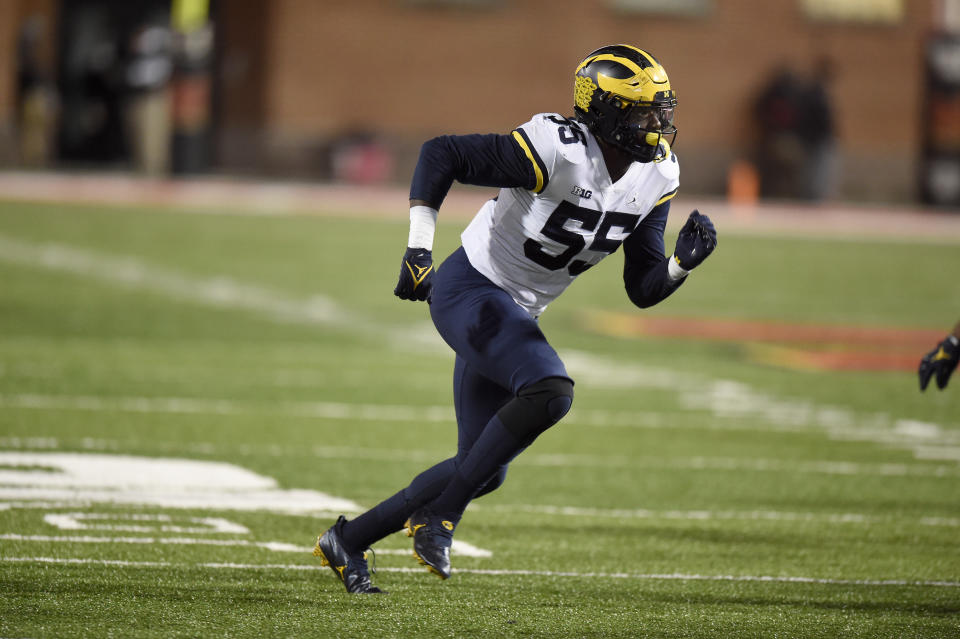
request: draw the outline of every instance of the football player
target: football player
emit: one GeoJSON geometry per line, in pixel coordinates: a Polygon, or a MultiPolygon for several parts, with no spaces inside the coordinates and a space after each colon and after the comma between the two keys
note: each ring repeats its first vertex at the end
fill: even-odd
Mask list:
{"type": "Polygon", "coordinates": [[[412,538],[415,556],[432,572],[445,579],[451,575],[449,551],[457,525],[469,501],[502,485],[509,462],[571,409],[574,382],[539,327],[537,318],[576,278],[623,245],[625,261],[623,275],[627,295],[638,308],[653,306],[674,292],[717,246],[716,230],[708,217],[694,210],[680,230],[674,251],[666,258],[663,237],[670,204],[678,189],[679,163],[672,147],[677,98],[662,64],[647,51],[623,44],[603,47],[589,54],[575,70],[573,118],[554,113],[539,114],[507,134],[441,136],[424,143],[411,183],[409,236],[394,294],[405,300],[426,300],[436,329],[455,352],[454,401],[458,430],[458,453],[415,476],[410,485],[349,522],[343,516],[317,540],[315,551],[334,571],[350,593],[381,593],[371,582],[363,549],[403,527],[412,538]],[[454,181],[500,188],[498,195],[485,203],[462,235],[462,245],[435,270],[431,252],[438,209],[454,181]]]}
{"type": "Polygon", "coordinates": [[[936,374],[937,387],[942,390],[946,387],[950,377],[960,362],[960,322],[958,322],[953,331],[932,350],[923,357],[920,363],[918,371],[921,392],[925,390],[932,376],[936,374]]]}

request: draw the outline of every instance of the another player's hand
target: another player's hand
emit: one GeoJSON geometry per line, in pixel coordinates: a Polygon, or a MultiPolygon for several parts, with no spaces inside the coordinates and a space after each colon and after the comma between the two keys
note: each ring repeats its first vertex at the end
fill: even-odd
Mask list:
{"type": "Polygon", "coordinates": [[[711,220],[706,216],[694,210],[679,232],[676,247],[674,253],[674,258],[679,266],[687,271],[691,270],[703,262],[713,251],[717,244],[717,236],[715,228],[711,220]]]}
{"type": "Polygon", "coordinates": [[[952,334],[942,341],[931,351],[922,358],[918,371],[921,392],[925,390],[932,376],[936,373],[936,380],[939,390],[945,388],[951,375],[960,361],[960,340],[952,334]]]}
{"type": "Polygon", "coordinates": [[[434,271],[431,251],[423,248],[408,248],[403,256],[399,281],[393,293],[400,298],[413,301],[421,301],[429,299],[432,287],[432,278],[434,271]]]}

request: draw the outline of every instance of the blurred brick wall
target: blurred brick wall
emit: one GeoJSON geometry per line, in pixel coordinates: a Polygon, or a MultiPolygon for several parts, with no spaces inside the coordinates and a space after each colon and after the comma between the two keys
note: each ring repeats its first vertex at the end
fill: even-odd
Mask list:
{"type": "Polygon", "coordinates": [[[16,34],[17,30],[16,7],[12,2],[0,2],[0,43],[5,43],[0,49],[0,166],[8,165],[14,161],[14,131],[16,76],[16,34]]]}
{"type": "MultiPolygon", "coordinates": [[[[905,0],[906,20],[895,26],[812,23],[802,16],[798,0],[714,0],[714,11],[703,19],[626,14],[610,9],[605,0],[559,3],[554,0],[501,0],[489,8],[424,7],[413,0],[228,0],[215,3],[219,38],[217,108],[218,160],[228,170],[246,170],[301,177],[324,177],[330,173],[329,143],[349,132],[366,131],[382,137],[398,155],[393,177],[400,182],[409,179],[419,145],[425,138],[441,133],[506,131],[540,111],[571,112],[572,69],[587,52],[605,43],[630,42],[649,49],[663,61],[680,98],[678,148],[686,192],[722,193],[730,163],[751,153],[755,132],[749,116],[754,96],[773,69],[784,62],[804,70],[822,53],[838,63],[834,94],[843,158],[843,197],[878,201],[913,198],[920,144],[923,85],[922,44],[930,28],[933,0],[905,0]]],[[[54,34],[59,0],[0,0],[0,148],[10,155],[14,101],[16,29],[24,16],[37,12],[49,15],[54,34]]]]}
{"type": "Polygon", "coordinates": [[[839,25],[809,22],[801,13],[798,1],[716,0],[714,13],[702,19],[626,14],[610,9],[603,0],[559,4],[551,0],[506,1],[489,8],[427,8],[399,0],[353,0],[347,3],[306,0],[271,0],[264,52],[267,72],[263,76],[263,156],[307,161],[326,138],[354,129],[372,130],[392,140],[404,158],[397,170],[399,180],[407,178],[412,155],[422,139],[442,132],[506,131],[539,111],[571,112],[572,71],[584,54],[605,43],[630,42],[648,49],[663,61],[680,98],[678,152],[684,164],[685,186],[695,191],[723,191],[728,163],[749,153],[754,133],[749,116],[753,97],[774,67],[786,63],[806,71],[815,57],[825,53],[837,62],[834,95],[845,169],[845,192],[869,199],[909,199],[915,182],[914,166],[920,150],[920,110],[923,102],[922,43],[931,21],[930,0],[906,0],[907,18],[898,26],[839,25]]]}
{"type": "Polygon", "coordinates": [[[242,2],[221,3],[216,16],[216,26],[220,43],[217,79],[218,83],[217,99],[218,103],[219,157],[237,167],[254,168],[263,161],[265,130],[266,124],[267,78],[277,72],[267,67],[272,57],[267,49],[273,30],[269,5],[263,0],[250,0],[242,2]]]}

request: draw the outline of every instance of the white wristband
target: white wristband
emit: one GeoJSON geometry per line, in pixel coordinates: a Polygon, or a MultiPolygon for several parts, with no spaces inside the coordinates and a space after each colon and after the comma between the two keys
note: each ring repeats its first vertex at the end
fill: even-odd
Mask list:
{"type": "Polygon", "coordinates": [[[422,206],[412,206],[410,209],[410,228],[407,246],[411,248],[421,248],[433,251],[432,250],[438,211],[430,207],[422,206]]]}
{"type": "Polygon", "coordinates": [[[668,276],[673,281],[677,281],[686,277],[690,271],[681,267],[678,262],[675,256],[671,256],[668,261],[668,276]]]}
{"type": "Polygon", "coordinates": [[[949,335],[947,339],[955,346],[956,346],[960,345],[960,339],[959,339],[954,335],[949,335]]]}

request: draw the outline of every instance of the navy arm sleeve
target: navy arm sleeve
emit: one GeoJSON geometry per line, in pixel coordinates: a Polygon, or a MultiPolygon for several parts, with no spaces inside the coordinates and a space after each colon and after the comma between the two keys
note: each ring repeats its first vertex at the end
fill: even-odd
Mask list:
{"type": "Polygon", "coordinates": [[[624,251],[624,283],[628,296],[632,303],[641,308],[648,308],[660,302],[674,292],[685,280],[672,281],[668,274],[668,262],[670,258],[666,257],[663,237],[671,201],[667,200],[653,209],[623,243],[624,251]]]}
{"type": "Polygon", "coordinates": [[[423,144],[411,184],[410,199],[422,200],[435,209],[439,209],[454,180],[464,184],[504,188],[514,188],[519,187],[531,189],[536,185],[536,176],[533,168],[525,153],[513,137],[509,135],[487,134],[473,134],[461,136],[447,135],[434,138],[423,144]]]}

